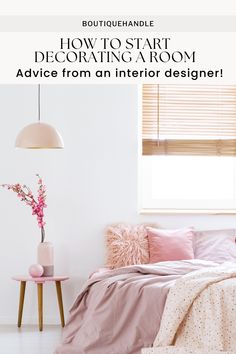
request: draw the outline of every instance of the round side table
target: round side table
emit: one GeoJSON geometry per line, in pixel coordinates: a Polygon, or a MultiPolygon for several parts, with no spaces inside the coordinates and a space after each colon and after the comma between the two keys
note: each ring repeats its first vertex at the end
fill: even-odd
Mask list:
{"type": "Polygon", "coordinates": [[[25,293],[26,283],[29,282],[33,282],[37,284],[38,298],[38,317],[39,331],[43,331],[43,284],[47,282],[55,282],[59,309],[61,322],[61,326],[64,327],[65,325],[64,314],[62,294],[61,285],[61,281],[69,280],[69,277],[67,276],[40,277],[35,277],[35,278],[28,276],[14,276],[12,279],[20,282],[20,296],[19,300],[18,319],[18,327],[21,328],[23,310],[25,293]]]}

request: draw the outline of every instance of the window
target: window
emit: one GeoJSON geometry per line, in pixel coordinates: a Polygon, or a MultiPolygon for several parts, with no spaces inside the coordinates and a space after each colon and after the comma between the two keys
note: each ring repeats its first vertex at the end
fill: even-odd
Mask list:
{"type": "Polygon", "coordinates": [[[142,152],[140,174],[140,193],[141,209],[148,209],[166,211],[180,211],[235,212],[236,206],[236,85],[143,85],[142,100],[142,152]]]}

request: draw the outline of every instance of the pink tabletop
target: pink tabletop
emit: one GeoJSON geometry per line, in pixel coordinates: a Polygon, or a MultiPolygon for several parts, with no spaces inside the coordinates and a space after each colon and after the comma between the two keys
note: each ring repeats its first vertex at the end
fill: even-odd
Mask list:
{"type": "Polygon", "coordinates": [[[60,276],[44,277],[40,277],[22,276],[15,276],[11,279],[18,281],[31,281],[37,283],[43,283],[47,281],[63,281],[69,279],[69,277],[67,276],[60,276]]]}

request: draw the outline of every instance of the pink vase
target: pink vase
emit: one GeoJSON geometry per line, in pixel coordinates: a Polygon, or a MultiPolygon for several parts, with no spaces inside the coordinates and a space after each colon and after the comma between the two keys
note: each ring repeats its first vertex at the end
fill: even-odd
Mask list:
{"type": "Polygon", "coordinates": [[[48,277],[54,275],[54,256],[53,247],[52,243],[48,242],[40,242],[38,246],[37,252],[38,260],[38,264],[42,265],[44,271],[42,276],[48,277]]]}

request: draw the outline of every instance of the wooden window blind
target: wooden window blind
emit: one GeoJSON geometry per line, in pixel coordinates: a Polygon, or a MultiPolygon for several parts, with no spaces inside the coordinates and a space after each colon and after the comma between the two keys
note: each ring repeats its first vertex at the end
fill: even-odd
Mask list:
{"type": "Polygon", "coordinates": [[[143,155],[177,155],[236,156],[236,85],[150,85],[143,85],[143,155]]]}

